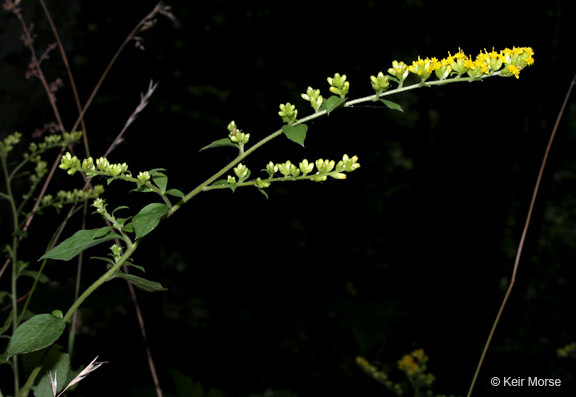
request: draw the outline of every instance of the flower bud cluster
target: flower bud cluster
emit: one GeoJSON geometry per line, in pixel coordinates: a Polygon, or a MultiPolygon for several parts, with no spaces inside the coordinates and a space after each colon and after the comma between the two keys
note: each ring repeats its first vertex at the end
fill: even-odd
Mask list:
{"type": "Polygon", "coordinates": [[[344,99],[349,91],[350,83],[346,80],[347,76],[337,73],[332,77],[328,77],[327,80],[330,85],[331,86],[329,90],[334,94],[338,95],[344,99]]]}
{"type": "Polygon", "coordinates": [[[19,143],[21,138],[21,133],[16,132],[14,133],[7,136],[7,137],[2,140],[0,140],[0,152],[3,156],[13,150],[13,147],[19,143]]]}
{"type": "Polygon", "coordinates": [[[123,250],[122,249],[118,244],[113,244],[110,248],[111,253],[115,263],[117,263],[120,259],[122,255],[123,250]]]}
{"type": "Polygon", "coordinates": [[[63,147],[73,143],[77,142],[81,139],[82,135],[82,131],[77,131],[70,133],[65,132],[62,134],[57,134],[47,135],[42,142],[38,143],[30,143],[29,147],[30,157],[54,147],[63,147]]]}
{"type": "Polygon", "coordinates": [[[109,216],[109,215],[106,209],[107,204],[106,203],[104,199],[100,198],[96,198],[93,202],[91,206],[95,208],[96,208],[96,212],[105,217],[109,216]]]}
{"type": "Polygon", "coordinates": [[[313,171],[315,166],[318,172],[308,177],[317,182],[325,181],[328,176],[337,179],[346,179],[344,172],[352,172],[360,167],[357,156],[350,157],[345,154],[342,159],[337,163],[333,160],[329,160],[319,159],[314,162],[310,162],[306,159],[302,160],[297,166],[289,160],[283,163],[275,164],[271,162],[267,163],[266,170],[272,180],[274,174],[278,172],[285,177],[295,178],[300,176],[305,177],[313,171]]]}
{"type": "Polygon", "coordinates": [[[370,76],[372,87],[376,93],[378,96],[389,88],[389,76],[385,75],[383,72],[379,72],[377,76],[370,76]]]}
{"type": "Polygon", "coordinates": [[[138,181],[143,183],[149,181],[151,176],[150,177],[150,173],[147,171],[142,171],[138,173],[137,178],[138,181]]]}
{"type": "Polygon", "coordinates": [[[237,143],[241,145],[248,143],[251,134],[242,132],[241,130],[237,128],[235,121],[231,121],[228,125],[227,128],[229,132],[229,138],[232,142],[237,143]]]}
{"type": "Polygon", "coordinates": [[[32,184],[36,184],[41,181],[48,171],[47,167],[47,163],[40,159],[42,158],[38,155],[35,156],[31,158],[30,157],[30,161],[36,164],[34,168],[34,172],[30,176],[30,181],[32,184]]]}
{"type": "Polygon", "coordinates": [[[290,103],[285,103],[287,104],[280,104],[279,106],[280,110],[278,114],[282,119],[282,121],[286,123],[291,125],[292,124],[297,120],[298,111],[294,105],[290,103]]]}
{"type": "Polygon", "coordinates": [[[95,185],[92,190],[83,190],[75,189],[71,191],[64,191],[64,190],[57,192],[56,196],[48,194],[43,197],[41,201],[41,207],[53,207],[59,210],[65,205],[74,204],[97,198],[104,192],[104,187],[101,185],[95,185]]]}
{"type": "Polygon", "coordinates": [[[307,89],[306,93],[301,94],[301,96],[304,100],[309,101],[313,109],[317,112],[318,112],[324,101],[324,99],[320,93],[320,89],[313,89],[310,85],[307,89]]]}
{"type": "Polygon", "coordinates": [[[72,175],[79,171],[83,172],[89,178],[97,175],[101,175],[113,177],[124,176],[130,176],[128,169],[128,165],[125,163],[111,164],[106,158],[102,157],[98,158],[95,163],[92,157],[89,157],[81,162],[76,156],[72,156],[68,151],[62,158],[59,167],[61,169],[66,170],[69,175],[72,175]]]}
{"type": "Polygon", "coordinates": [[[388,69],[388,73],[392,76],[396,78],[400,86],[402,86],[404,81],[407,77],[409,73],[408,68],[408,66],[403,62],[399,62],[395,60],[392,63],[392,67],[388,69]]]}

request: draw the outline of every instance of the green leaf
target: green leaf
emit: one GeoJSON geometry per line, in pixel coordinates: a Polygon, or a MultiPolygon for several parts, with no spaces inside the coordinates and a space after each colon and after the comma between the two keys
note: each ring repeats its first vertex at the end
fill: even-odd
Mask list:
{"type": "Polygon", "coordinates": [[[12,319],[13,313],[11,310],[10,312],[2,326],[0,326],[0,335],[2,334],[11,327],[12,323],[12,319]]]}
{"type": "Polygon", "coordinates": [[[402,107],[398,104],[394,102],[382,99],[379,100],[386,105],[389,109],[393,110],[397,110],[403,112],[403,111],[402,107]]]}
{"type": "Polygon", "coordinates": [[[229,184],[227,180],[228,179],[220,179],[215,181],[209,186],[218,186],[227,185],[229,184]]]}
{"type": "Polygon", "coordinates": [[[34,279],[38,278],[38,282],[42,284],[48,283],[50,281],[49,277],[42,273],[35,271],[30,270],[26,270],[21,273],[22,276],[26,276],[30,277],[34,279]]]}
{"type": "Polygon", "coordinates": [[[53,397],[52,388],[48,372],[57,379],[57,391],[61,391],[65,387],[71,376],[70,359],[69,354],[60,351],[62,347],[58,345],[53,345],[48,349],[28,354],[24,356],[22,360],[25,372],[30,373],[39,366],[42,366],[36,377],[33,388],[35,397],[53,397]]]}
{"type": "Polygon", "coordinates": [[[91,247],[113,239],[122,237],[117,234],[112,232],[109,227],[102,227],[102,228],[86,230],[81,230],[59,244],[51,250],[44,254],[40,259],[52,259],[68,261],[73,258],[81,252],[91,247]]]}
{"type": "Polygon", "coordinates": [[[122,231],[126,233],[133,233],[134,231],[133,224],[134,223],[130,222],[122,226],[122,231]]]}
{"type": "Polygon", "coordinates": [[[138,288],[144,291],[149,292],[157,292],[166,291],[167,289],[163,287],[160,283],[148,280],[131,274],[127,274],[122,272],[118,272],[115,276],[124,279],[131,283],[138,288]]]}
{"type": "Polygon", "coordinates": [[[65,328],[65,323],[62,318],[58,318],[51,314],[41,314],[33,317],[20,325],[15,331],[8,346],[7,353],[8,358],[18,354],[25,354],[45,348],[53,344],[61,335],[65,328]]]}
{"type": "Polygon", "coordinates": [[[258,188],[258,189],[265,197],[267,200],[269,197],[269,196],[267,192],[265,190],[258,188]]]}
{"type": "Polygon", "coordinates": [[[326,110],[326,114],[329,115],[332,111],[341,106],[346,102],[345,98],[342,98],[338,96],[331,96],[324,102],[320,109],[321,110],[326,110]]]}
{"type": "Polygon", "coordinates": [[[160,203],[152,203],[141,209],[138,214],[133,217],[132,223],[135,233],[137,239],[142,238],[153,230],[159,223],[161,218],[166,214],[167,210],[166,204],[160,203]]]}
{"type": "Polygon", "coordinates": [[[168,181],[168,177],[164,174],[158,172],[153,174],[152,173],[151,177],[154,183],[162,190],[166,190],[167,185],[168,181]]]}
{"type": "Polygon", "coordinates": [[[180,198],[184,198],[185,196],[185,194],[181,191],[177,189],[170,189],[165,193],[168,195],[174,196],[180,198]]]}
{"type": "Polygon", "coordinates": [[[303,146],[305,140],[308,127],[304,124],[300,124],[295,126],[287,125],[283,125],[282,129],[287,138],[303,146]]]}
{"type": "Polygon", "coordinates": [[[238,144],[237,143],[233,143],[229,138],[224,138],[212,142],[212,143],[203,147],[199,150],[200,152],[208,149],[220,147],[233,147],[238,148],[238,144]]]}
{"type": "Polygon", "coordinates": [[[133,189],[130,191],[137,192],[143,192],[145,193],[152,192],[154,191],[142,183],[139,183],[138,187],[134,189],[133,189]]]}

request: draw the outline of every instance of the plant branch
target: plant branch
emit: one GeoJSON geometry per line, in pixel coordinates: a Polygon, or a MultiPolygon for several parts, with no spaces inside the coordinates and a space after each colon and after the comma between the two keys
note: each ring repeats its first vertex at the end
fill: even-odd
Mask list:
{"type": "MultiPolygon", "coordinates": [[[[199,193],[205,190],[208,186],[219,178],[256,150],[265,144],[283,134],[283,130],[280,129],[270,134],[246,150],[240,153],[237,157],[191,191],[168,212],[167,217],[171,216],[175,212],[187,202],[199,193]]],[[[414,84],[407,86],[399,87],[379,94],[370,95],[345,102],[342,107],[351,107],[355,105],[376,100],[381,97],[388,96],[424,87],[436,86],[460,82],[468,82],[479,81],[485,78],[501,75],[499,71],[492,74],[474,78],[470,77],[454,77],[454,78],[414,84]]],[[[318,118],[327,115],[327,110],[321,110],[295,121],[292,125],[298,125],[318,118]]]]}
{"type": "Polygon", "coordinates": [[[134,252],[137,248],[141,240],[138,240],[127,246],[126,250],[117,262],[105,273],[87,288],[72,305],[63,317],[64,322],[69,322],[73,314],[84,301],[97,289],[106,282],[114,278],[116,274],[134,252]]]}

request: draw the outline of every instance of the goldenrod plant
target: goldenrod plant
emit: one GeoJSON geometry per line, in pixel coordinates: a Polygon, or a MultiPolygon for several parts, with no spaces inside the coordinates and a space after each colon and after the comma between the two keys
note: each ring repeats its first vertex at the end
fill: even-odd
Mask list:
{"type": "MultiPolygon", "coordinates": [[[[206,145],[201,150],[228,147],[237,148],[237,155],[196,186],[178,189],[169,184],[168,173],[162,168],[134,170],[125,162],[113,163],[107,158],[127,128],[145,107],[156,86],[152,83],[107,153],[98,157],[89,156],[86,132],[77,131],[85,111],[97,89],[85,106],[79,106],[80,117],[72,129],[65,129],[60,120],[56,133],[37,143],[30,143],[27,151],[20,154],[21,160],[14,166],[7,160],[22,140],[21,134],[15,133],[0,141],[0,156],[4,182],[1,197],[8,201],[12,217],[12,241],[6,245],[6,258],[0,274],[11,279],[11,289],[0,296],[10,298],[10,315],[0,330],[4,335],[0,364],[7,364],[12,368],[13,376],[11,394],[17,397],[27,396],[33,391],[36,396],[57,396],[102,364],[93,362],[76,377],[71,376],[70,357],[56,344],[73,321],[78,308],[97,290],[110,281],[121,279],[144,291],[159,292],[166,290],[160,283],[140,277],[144,269],[135,258],[139,245],[157,228],[186,204],[194,205],[193,199],[201,193],[250,187],[255,188],[269,199],[269,189],[274,183],[311,181],[320,183],[332,180],[344,180],[360,168],[361,160],[355,153],[343,154],[339,158],[270,159],[264,163],[253,166],[247,162],[249,156],[274,139],[282,137],[304,147],[309,129],[307,122],[324,117],[340,109],[366,103],[379,103],[384,108],[401,111],[403,107],[387,98],[406,91],[463,82],[473,82],[492,77],[518,77],[523,70],[534,63],[534,51],[528,47],[514,47],[500,50],[484,50],[473,56],[460,50],[443,58],[419,58],[408,63],[394,60],[391,65],[360,82],[350,82],[346,74],[337,73],[326,78],[327,91],[302,84],[305,89],[300,97],[310,104],[311,111],[299,109],[289,101],[278,106],[278,125],[260,139],[232,121],[222,127],[222,138],[206,145]],[[28,303],[42,278],[47,260],[66,261],[81,258],[84,251],[105,243],[109,248],[109,256],[89,259],[101,262],[101,275],[79,294],[65,311],[56,308],[48,313],[31,313],[27,311],[28,303]],[[39,259],[39,264],[20,250],[20,241],[26,234],[31,218],[52,207],[60,211],[67,205],[71,208],[66,220],[86,202],[93,213],[102,219],[102,227],[62,233],[68,238],[60,239],[60,227],[46,252],[39,259]],[[139,209],[130,207],[130,201],[111,209],[105,195],[104,186],[93,184],[94,178],[112,183],[125,182],[135,193],[146,193],[150,202],[139,209]],[[47,187],[53,175],[43,157],[49,149],[60,149],[55,166],[69,175],[82,178],[81,185],[73,190],[49,193],[47,187]],[[33,166],[28,182],[29,188],[23,195],[14,193],[14,183],[26,166],[33,166]],[[351,98],[355,84],[371,86],[374,93],[365,97],[351,98]],[[24,298],[20,290],[20,277],[31,276],[35,282],[24,298]],[[85,156],[74,155],[75,144],[83,141],[85,156]],[[32,370],[22,371],[22,356],[32,370]]],[[[426,372],[427,357],[421,349],[401,358],[398,364],[417,393],[430,387],[435,377],[426,372]]],[[[173,18],[169,8],[160,3],[132,31],[127,40],[138,40],[136,34],[148,29],[158,14],[173,18]]],[[[359,357],[358,362],[369,374],[400,396],[404,389],[359,357]]],[[[23,21],[19,1],[6,1],[4,7],[23,21]]],[[[34,55],[33,37],[22,22],[26,44],[34,55]]],[[[33,56],[35,72],[44,84],[40,62],[33,56]]],[[[59,114],[52,92],[48,88],[47,93],[55,114],[59,114]]],[[[8,388],[3,379],[2,389],[8,388]]],[[[322,125],[316,125],[319,133],[322,125]]]]}
{"type": "Polygon", "coordinates": [[[372,364],[363,357],[357,357],[356,362],[361,369],[372,378],[381,383],[390,391],[397,396],[432,397],[447,397],[443,394],[435,394],[432,389],[433,384],[436,378],[432,373],[428,372],[427,363],[429,358],[425,353],[423,349],[416,349],[410,353],[403,355],[401,359],[397,361],[397,369],[404,374],[405,379],[397,382],[391,380],[388,373],[372,364]]]}

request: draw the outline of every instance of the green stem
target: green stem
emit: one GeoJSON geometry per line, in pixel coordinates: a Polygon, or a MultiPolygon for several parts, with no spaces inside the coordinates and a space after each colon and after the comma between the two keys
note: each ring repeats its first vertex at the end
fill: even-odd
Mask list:
{"type": "Polygon", "coordinates": [[[136,242],[128,244],[127,249],[117,262],[105,273],[84,291],[72,305],[66,313],[63,319],[65,322],[69,322],[71,318],[80,305],[97,289],[106,282],[114,278],[116,274],[138,247],[140,240],[137,240],[136,242]]]}
{"type": "MultiPolygon", "coordinates": [[[[17,234],[19,225],[18,218],[18,209],[17,209],[11,185],[11,177],[8,173],[7,164],[5,155],[0,155],[1,162],[6,184],[6,193],[11,209],[13,220],[13,232],[12,245],[10,255],[12,264],[11,285],[12,320],[12,328],[14,333],[19,325],[18,316],[17,283],[18,272],[17,269],[17,261],[18,239],[17,234]]],[[[19,397],[20,392],[19,387],[19,373],[17,356],[13,356],[13,372],[15,396],[19,397]]]]}

